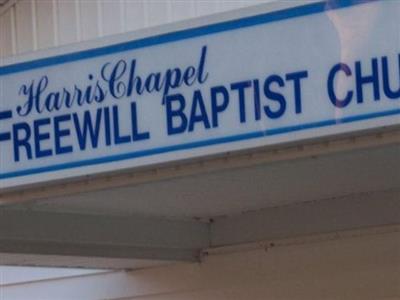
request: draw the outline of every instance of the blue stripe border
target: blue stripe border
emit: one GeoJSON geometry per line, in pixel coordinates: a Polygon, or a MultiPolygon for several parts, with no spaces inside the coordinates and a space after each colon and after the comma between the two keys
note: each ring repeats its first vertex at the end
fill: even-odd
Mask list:
{"type": "MultiPolygon", "coordinates": [[[[45,67],[54,66],[81,60],[162,44],[213,34],[294,18],[321,13],[329,10],[333,10],[384,0],[329,0],[325,1],[249,17],[169,33],[103,47],[46,58],[0,67],[0,77],[12,74],[45,67]]],[[[7,179],[48,172],[114,162],[172,152],[241,141],[296,132],[306,130],[343,124],[389,116],[400,115],[400,109],[361,115],[338,119],[334,119],[293,126],[279,128],[213,139],[146,150],[99,158],[55,165],[50,166],[0,174],[0,179],[7,179]]]]}

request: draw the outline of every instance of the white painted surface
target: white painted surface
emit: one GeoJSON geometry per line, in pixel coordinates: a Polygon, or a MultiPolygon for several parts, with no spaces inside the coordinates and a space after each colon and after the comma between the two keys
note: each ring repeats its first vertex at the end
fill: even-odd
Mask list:
{"type": "Polygon", "coordinates": [[[216,218],[211,223],[164,220],[157,218],[141,218],[137,216],[111,216],[36,212],[35,205],[28,211],[5,209],[1,210],[0,227],[0,251],[3,264],[8,264],[82,267],[102,269],[116,269],[123,268],[136,269],[153,266],[163,261],[168,262],[181,261],[194,262],[200,259],[204,249],[264,241],[326,233],[362,228],[382,227],[400,223],[400,214],[399,191],[381,193],[367,193],[342,198],[308,202],[301,205],[288,205],[244,213],[240,215],[216,218]]]}
{"type": "Polygon", "coordinates": [[[16,53],[16,27],[11,25],[15,23],[15,8],[13,9],[5,10],[0,16],[0,58],[4,56],[9,56],[16,53]]]}
{"type": "MultiPolygon", "coordinates": [[[[390,234],[328,242],[296,245],[271,249],[267,252],[257,251],[211,256],[201,265],[179,265],[132,272],[116,272],[95,276],[69,278],[65,280],[47,280],[35,283],[0,286],[0,300],[93,299],[122,299],[171,300],[249,300],[327,299],[344,300],[400,300],[400,235],[396,233],[390,234]]],[[[58,8],[59,0],[26,0],[36,4],[37,25],[32,24],[31,31],[25,39],[17,36],[17,9],[14,0],[10,0],[4,8],[0,8],[0,58],[18,53],[55,46],[67,42],[90,39],[104,34],[103,23],[103,5],[99,5],[96,0],[79,0],[80,7],[60,12],[58,8]],[[63,18],[69,14],[75,22],[69,25],[71,29],[64,28],[63,18]],[[80,22],[76,20],[75,14],[81,15],[80,22]],[[39,17],[46,14],[46,19],[39,17]],[[79,34],[77,27],[80,23],[79,34]]],[[[132,30],[146,27],[150,25],[191,16],[199,16],[241,6],[269,1],[241,1],[195,0],[189,5],[178,0],[166,0],[168,17],[161,16],[149,9],[152,4],[144,0],[125,1],[125,30],[132,30]]],[[[79,209],[83,207],[90,207],[92,203],[80,203],[63,201],[60,210],[79,209]]],[[[394,186],[398,175],[388,162],[383,168],[389,168],[394,175],[387,177],[389,184],[382,178],[383,185],[394,186]]],[[[130,203],[130,209],[145,201],[139,197],[134,199],[128,198],[116,200],[120,203],[130,203]]],[[[167,203],[166,212],[173,214],[175,206],[167,203]]],[[[351,192],[353,184],[349,181],[345,187],[347,192],[351,192]]],[[[18,25],[18,32],[28,32],[24,25],[18,25]]],[[[144,213],[152,213],[152,207],[143,206],[144,213]]],[[[108,211],[108,205],[105,201],[99,209],[108,211]]],[[[363,179],[368,177],[368,165],[362,174],[363,179]]],[[[261,197],[255,199],[259,204],[266,205],[261,197]]],[[[185,194],[181,194],[181,202],[186,203],[185,194]]],[[[228,212],[227,207],[221,206],[221,212],[228,212]]],[[[320,191],[325,194],[323,182],[320,187],[320,191]]],[[[120,12],[122,6],[118,9],[118,5],[111,5],[120,12]]],[[[318,172],[324,176],[325,172],[321,168],[318,172]]],[[[258,204],[250,203],[249,206],[258,207],[258,204]]],[[[183,209],[179,214],[188,215],[183,209]]],[[[239,185],[233,191],[242,190],[239,185]]],[[[235,199],[242,200],[239,193],[235,199]]],[[[27,20],[32,20],[32,16],[27,16],[27,20]]],[[[352,165],[348,164],[348,169],[352,170],[352,165]]],[[[208,208],[201,207],[206,213],[208,208]]],[[[296,194],[296,189],[289,192],[296,194]]],[[[356,186],[361,187],[357,181],[356,186]]]]}
{"type": "Polygon", "coordinates": [[[1,266],[0,267],[0,290],[1,292],[2,286],[20,284],[30,282],[41,281],[46,280],[57,279],[82,275],[87,275],[96,273],[105,272],[104,270],[72,269],[74,268],[51,268],[29,267],[2,266],[1,266]]]}
{"type": "Polygon", "coordinates": [[[36,43],[36,26],[32,26],[36,21],[36,7],[34,2],[30,1],[18,1],[15,6],[15,21],[16,31],[15,29],[16,36],[17,52],[19,53],[31,51],[35,50],[37,48],[36,43]]]}
{"type": "MultiPolygon", "coordinates": [[[[326,155],[316,155],[307,158],[260,164],[251,167],[207,172],[163,180],[154,180],[154,176],[148,175],[153,179],[145,184],[131,184],[124,187],[93,191],[88,191],[60,197],[39,197],[34,205],[35,209],[51,212],[93,213],[122,215],[137,214],[147,216],[177,218],[214,218],[219,216],[236,215],[242,212],[259,210],[270,207],[334,198],[391,190],[400,190],[400,146],[394,146],[326,155]]],[[[21,204],[21,208],[30,209],[32,204],[21,204]]],[[[68,187],[58,193],[69,193],[68,187]]],[[[19,198],[17,193],[14,202],[19,198]]]]}
{"type": "Polygon", "coordinates": [[[271,2],[273,0],[186,0],[66,0],[11,0],[5,5],[0,7],[0,35],[1,39],[0,46],[0,57],[10,56],[16,54],[91,39],[102,36],[134,30],[199,16],[206,15],[261,3],[271,2]],[[9,46],[15,43],[15,49],[9,46]]]}
{"type": "Polygon", "coordinates": [[[375,235],[374,231],[361,233],[341,234],[324,237],[304,238],[281,243],[276,243],[276,247],[268,247],[266,252],[263,248],[245,248],[237,252],[224,251],[213,253],[200,264],[180,264],[130,272],[115,272],[79,277],[6,286],[1,287],[2,300],[70,300],[74,299],[87,300],[113,299],[150,300],[303,300],[315,299],[332,300],[400,300],[400,232],[393,230],[375,235]]]}

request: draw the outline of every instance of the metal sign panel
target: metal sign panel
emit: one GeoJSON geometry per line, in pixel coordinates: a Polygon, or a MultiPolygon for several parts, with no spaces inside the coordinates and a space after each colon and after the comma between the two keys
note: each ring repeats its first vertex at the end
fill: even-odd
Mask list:
{"type": "Polygon", "coordinates": [[[201,156],[351,132],[400,124],[400,98],[398,21],[400,9],[399,1],[343,1],[315,3],[196,27],[189,21],[169,33],[149,32],[146,37],[132,39],[128,33],[122,42],[115,43],[110,39],[103,39],[96,47],[86,48],[81,45],[53,51],[48,55],[14,63],[5,63],[0,70],[0,187],[5,188],[19,185],[100,173],[201,156]]]}

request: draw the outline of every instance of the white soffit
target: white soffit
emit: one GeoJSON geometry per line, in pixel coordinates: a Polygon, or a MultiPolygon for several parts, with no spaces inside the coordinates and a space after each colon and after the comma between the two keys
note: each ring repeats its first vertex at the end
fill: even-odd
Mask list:
{"type": "Polygon", "coordinates": [[[52,212],[65,212],[97,214],[134,215],[174,218],[212,218],[224,215],[235,215],[243,212],[296,203],[341,197],[355,194],[400,189],[400,162],[399,157],[400,149],[398,145],[375,148],[272,163],[267,163],[245,168],[237,168],[157,181],[149,183],[84,193],[68,196],[44,198],[21,205],[21,208],[27,207],[52,212]]]}

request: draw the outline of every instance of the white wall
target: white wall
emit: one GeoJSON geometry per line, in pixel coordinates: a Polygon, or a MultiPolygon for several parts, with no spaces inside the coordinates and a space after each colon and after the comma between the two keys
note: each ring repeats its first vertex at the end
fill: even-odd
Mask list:
{"type": "Polygon", "coordinates": [[[272,1],[273,0],[10,0],[2,9],[0,6],[0,57],[3,57],[50,47],[72,43],[112,34],[125,32],[185,19],[229,10],[272,1]]]}

